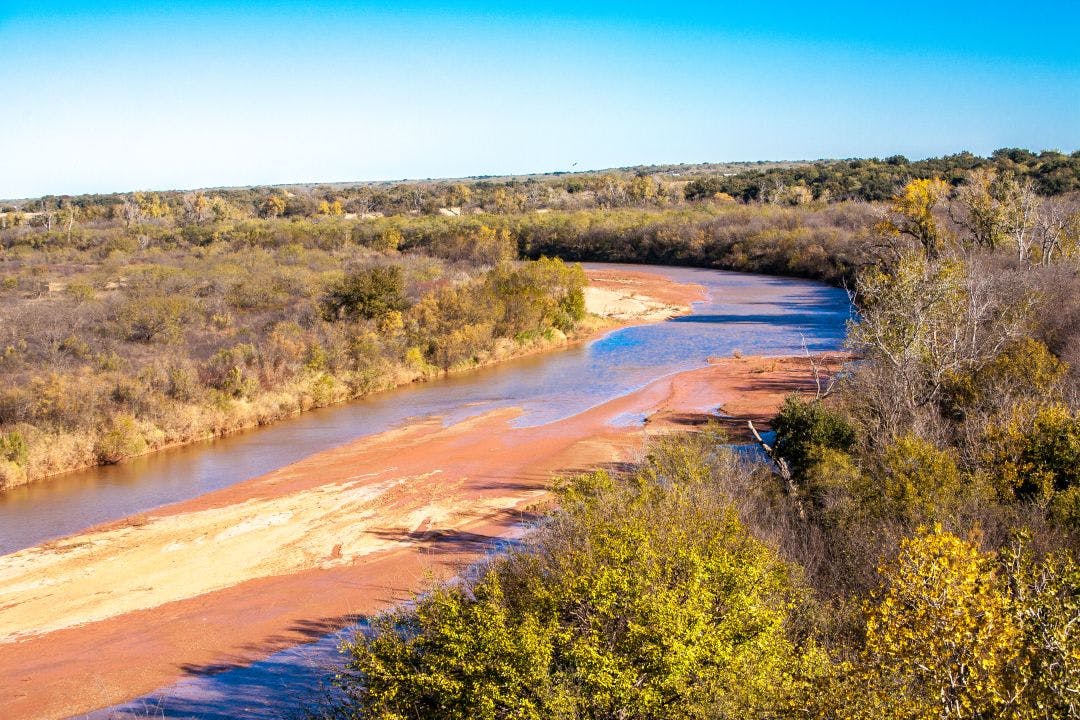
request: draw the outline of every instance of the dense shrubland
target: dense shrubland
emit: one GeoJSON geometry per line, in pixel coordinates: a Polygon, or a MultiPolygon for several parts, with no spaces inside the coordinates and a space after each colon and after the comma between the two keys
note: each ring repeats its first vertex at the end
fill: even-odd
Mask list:
{"type": "Polygon", "coordinates": [[[371,633],[350,642],[335,704],[322,714],[347,718],[859,718],[1080,718],[1080,411],[1080,216],[1070,198],[1047,199],[1024,177],[983,168],[957,189],[932,178],[911,180],[873,211],[860,261],[845,271],[861,315],[848,334],[855,361],[814,397],[791,397],[780,407],[768,465],[739,462],[715,432],[657,440],[634,472],[578,476],[560,485],[557,503],[523,545],[374,622],[371,633]]]}
{"type": "Polygon", "coordinates": [[[5,251],[0,332],[0,481],[9,484],[88,464],[116,462],[151,449],[222,434],[406,382],[524,352],[533,347],[563,342],[584,317],[581,268],[546,259],[512,264],[506,238],[483,227],[464,232],[470,251],[452,258],[326,241],[326,235],[294,228],[261,229],[257,240],[243,234],[206,243],[186,241],[185,228],[97,229],[112,240],[85,239],[73,231],[71,243],[31,235],[32,243],[11,242],[5,251]],[[485,250],[488,235],[499,252],[485,250]]]}
{"type": "Polygon", "coordinates": [[[714,201],[669,209],[621,208],[500,215],[360,217],[194,217],[153,202],[142,216],[49,224],[26,223],[0,230],[0,433],[21,449],[0,456],[0,476],[7,485],[93,462],[113,462],[156,448],[228,432],[443,371],[503,357],[572,332],[582,315],[580,277],[543,256],[691,264],[839,280],[853,274],[877,216],[866,205],[840,204],[815,209],[714,201]],[[538,259],[511,271],[518,256],[538,259]]]}
{"type": "Polygon", "coordinates": [[[656,211],[628,209],[544,215],[540,219],[512,217],[509,221],[525,253],[531,256],[550,254],[572,260],[689,265],[741,271],[797,276],[840,284],[852,276],[856,268],[876,258],[873,227],[878,217],[872,205],[846,202],[812,208],[714,201],[681,210],[656,211]]]}
{"type": "Polygon", "coordinates": [[[799,542],[807,524],[773,474],[740,460],[717,435],[707,434],[657,440],[639,470],[618,477],[602,472],[572,478],[558,488],[559,504],[524,544],[488,562],[454,584],[437,587],[414,603],[376,618],[370,632],[345,645],[347,666],[337,677],[338,693],[316,714],[328,718],[602,718],[839,718],[1076,718],[1080,663],[1076,622],[1080,608],[1080,569],[1066,552],[1036,553],[1030,540],[1018,533],[1000,548],[986,548],[978,532],[960,536],[934,525],[912,531],[876,566],[873,587],[832,607],[799,563],[816,550],[799,542]]]}

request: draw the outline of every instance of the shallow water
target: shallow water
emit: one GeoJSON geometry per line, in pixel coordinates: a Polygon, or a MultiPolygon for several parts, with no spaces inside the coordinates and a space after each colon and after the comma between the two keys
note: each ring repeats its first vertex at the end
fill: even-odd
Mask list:
{"type": "Polygon", "coordinates": [[[279,720],[292,716],[301,717],[302,709],[313,709],[321,698],[333,697],[332,678],[342,665],[338,647],[360,629],[360,625],[353,625],[340,631],[326,635],[315,641],[283,650],[250,665],[230,667],[218,673],[194,675],[149,695],[124,704],[78,716],[79,720],[138,720],[155,718],[163,720],[279,720]]]}
{"type": "Polygon", "coordinates": [[[634,390],[669,373],[702,366],[710,356],[723,356],[739,350],[747,354],[775,355],[836,349],[841,343],[851,308],[844,291],[808,281],[699,269],[594,264],[590,266],[654,272],[678,281],[702,284],[709,290],[709,300],[694,305],[693,314],[662,323],[625,328],[563,351],[543,354],[425,384],[412,385],[340,405],[313,411],[265,428],[149,455],[121,465],[92,468],[0,493],[0,555],[99,524],[193,497],[270,471],[315,453],[427,416],[440,416],[448,423],[500,407],[520,406],[524,411],[517,424],[536,425],[559,420],[634,390]]]}

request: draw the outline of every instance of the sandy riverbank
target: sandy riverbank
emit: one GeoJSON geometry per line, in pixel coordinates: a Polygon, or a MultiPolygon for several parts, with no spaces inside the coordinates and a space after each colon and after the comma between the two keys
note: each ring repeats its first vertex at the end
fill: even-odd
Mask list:
{"type": "Polygon", "coordinates": [[[674,283],[654,273],[589,268],[586,272],[590,283],[585,290],[586,309],[590,313],[617,323],[657,322],[689,312],[690,302],[705,299],[705,289],[698,285],[674,283]]]}

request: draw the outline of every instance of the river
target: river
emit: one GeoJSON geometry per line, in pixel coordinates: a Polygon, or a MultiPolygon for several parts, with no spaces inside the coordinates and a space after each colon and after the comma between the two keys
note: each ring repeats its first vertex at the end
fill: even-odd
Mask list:
{"type": "MultiPolygon", "coordinates": [[[[146,456],[129,463],[75,472],[0,494],[0,555],[99,524],[193,497],[267,472],[320,451],[424,417],[439,416],[446,424],[500,407],[522,407],[518,425],[538,425],[565,418],[642,387],[664,375],[705,365],[708,357],[741,352],[760,355],[777,355],[834,350],[840,346],[852,308],[844,291],[809,281],[699,269],[595,264],[591,267],[655,272],[677,281],[704,285],[709,299],[694,304],[692,314],[661,323],[623,328],[563,351],[543,354],[428,383],[396,389],[353,402],[306,413],[273,426],[146,456]]],[[[144,715],[174,718],[272,717],[327,677],[324,666],[333,660],[336,638],[324,638],[318,642],[279,653],[259,663],[215,675],[191,677],[151,695],[89,716],[96,719],[144,715]]]]}

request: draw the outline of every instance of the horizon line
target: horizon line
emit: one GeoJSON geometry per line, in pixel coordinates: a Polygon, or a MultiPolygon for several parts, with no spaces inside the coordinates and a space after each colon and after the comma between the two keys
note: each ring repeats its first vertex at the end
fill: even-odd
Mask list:
{"type": "Polygon", "coordinates": [[[0,202],[7,203],[27,202],[47,198],[74,198],[92,196],[126,195],[136,193],[178,193],[244,190],[260,188],[283,188],[298,187],[387,185],[463,181],[475,181],[544,177],[626,171],[644,168],[655,168],[659,171],[668,168],[737,165],[804,165],[862,160],[886,160],[893,157],[903,157],[911,163],[966,154],[985,159],[990,158],[995,151],[1015,149],[1024,150],[1038,156],[1047,153],[1057,153],[1068,156],[1080,153],[1080,147],[1072,152],[1053,148],[1036,149],[1003,147],[984,155],[968,150],[959,150],[953,153],[912,158],[899,153],[885,156],[861,156],[784,159],[733,160],[688,162],[661,162],[579,169],[463,175],[435,177],[412,177],[373,179],[327,180],[308,180],[281,182],[261,182],[242,184],[163,188],[132,188],[121,190],[67,193],[48,193],[18,197],[0,198],[0,202]]]}

